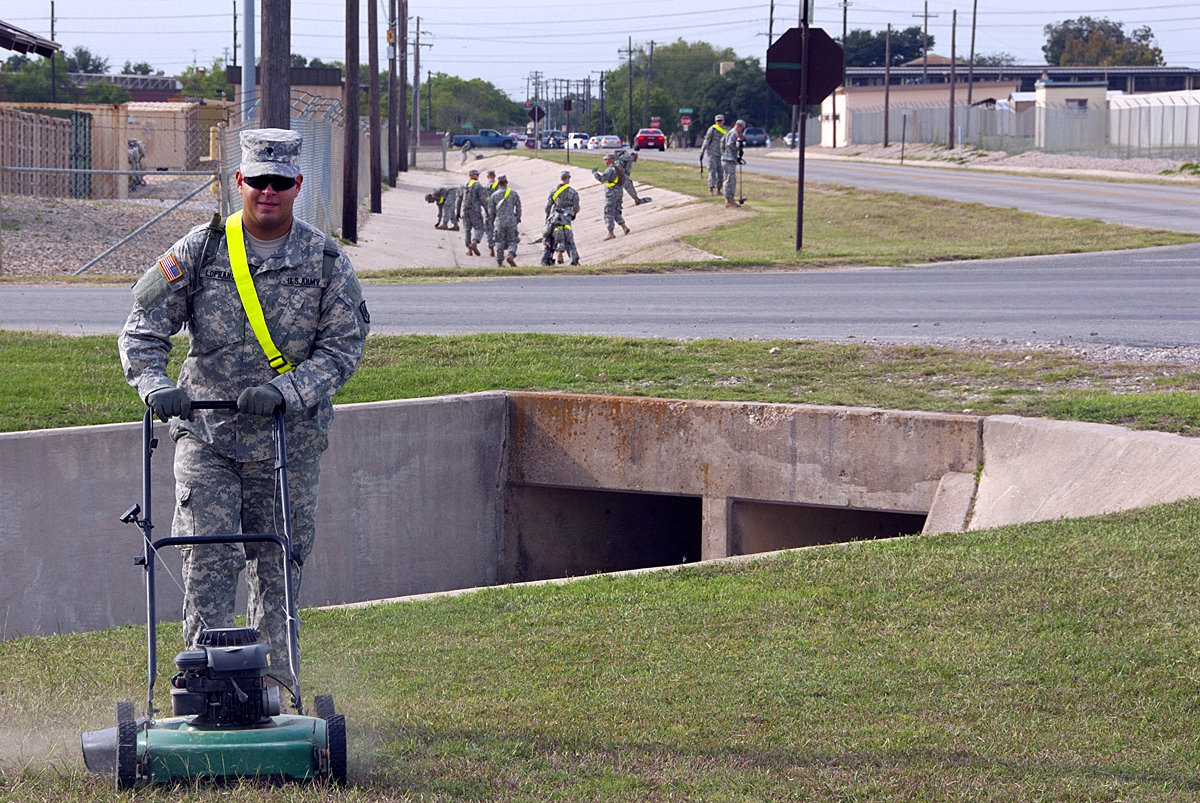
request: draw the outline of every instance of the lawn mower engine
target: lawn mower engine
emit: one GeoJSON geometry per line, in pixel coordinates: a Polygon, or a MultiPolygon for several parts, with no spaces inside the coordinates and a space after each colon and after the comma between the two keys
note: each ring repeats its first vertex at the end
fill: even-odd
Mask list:
{"type": "Polygon", "coordinates": [[[192,724],[202,727],[229,727],[242,728],[265,724],[281,712],[280,689],[278,685],[267,686],[271,649],[269,644],[260,642],[260,633],[256,628],[207,628],[201,632],[196,648],[180,652],[174,659],[179,672],[172,677],[170,693],[174,716],[194,716],[192,724]]]}

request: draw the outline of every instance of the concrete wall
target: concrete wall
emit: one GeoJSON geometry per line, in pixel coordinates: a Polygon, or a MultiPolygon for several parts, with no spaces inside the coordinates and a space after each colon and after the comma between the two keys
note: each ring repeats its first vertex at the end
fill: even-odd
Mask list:
{"type": "MultiPolygon", "coordinates": [[[[322,468],[316,545],[305,572],[300,602],[307,606],[495,583],[506,410],[505,395],[496,393],[405,401],[339,406],[322,468]]],[[[118,521],[120,514],[141,498],[140,423],[0,434],[0,637],[94,630],[146,619],[142,572],[132,561],[142,550],[139,530],[118,521]]],[[[155,537],[169,535],[173,504],[172,445],[164,424],[155,424],[160,445],[153,455],[155,537]]],[[[177,552],[173,548],[162,555],[168,571],[156,571],[160,620],[177,617],[182,594],[169,577],[179,577],[177,552]]]]}
{"type": "MultiPolygon", "coordinates": [[[[938,532],[1101,513],[1200,495],[1200,440],[1091,424],[796,405],[731,403],[498,392],[439,398],[340,406],[323,465],[317,546],[305,572],[301,606],[379,599],[513,581],[673,563],[846,539],[885,537],[901,532],[938,532]]],[[[144,621],[140,532],[117,517],[141,496],[140,423],[0,434],[0,637],[90,630],[144,621]]],[[[169,533],[173,497],[172,448],[164,425],[155,425],[161,439],[154,461],[156,536],[169,533]]],[[[175,619],[180,605],[176,551],[168,549],[158,576],[160,621],[175,619]]]]}

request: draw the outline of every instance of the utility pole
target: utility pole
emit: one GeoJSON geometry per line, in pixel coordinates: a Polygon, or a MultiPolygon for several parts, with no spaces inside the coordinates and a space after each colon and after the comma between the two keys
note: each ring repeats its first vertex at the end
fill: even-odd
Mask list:
{"type": "Polygon", "coordinates": [[[359,156],[359,99],[360,89],[359,66],[359,0],[345,0],[345,57],[346,61],[343,100],[345,110],[342,217],[342,238],[357,243],[358,170],[359,156]]]}
{"type": "MultiPolygon", "coordinates": [[[[838,116],[837,93],[836,88],[831,97],[832,101],[832,115],[831,119],[832,133],[832,147],[837,148],[837,128],[838,116]]],[[[843,28],[841,42],[842,47],[844,48],[848,35],[847,26],[848,23],[847,14],[848,7],[852,4],[847,0],[841,0],[840,5],[843,12],[843,28]]],[[[844,91],[845,81],[845,64],[843,58],[843,65],[842,78],[840,83],[844,91]]]]}
{"type": "Polygon", "coordinates": [[[952,11],[950,81],[949,110],[949,126],[947,143],[950,150],[955,149],[955,111],[956,47],[956,37],[957,9],[952,11]]]}
{"type": "MultiPolygon", "coordinates": [[[[50,58],[50,63],[51,69],[50,74],[51,96],[51,103],[57,103],[56,90],[56,67],[57,53],[51,53],[50,58]]],[[[51,0],[50,7],[50,38],[52,42],[55,38],[55,5],[54,0],[51,0]]]]}
{"type": "Polygon", "coordinates": [[[398,78],[399,96],[397,102],[398,120],[397,124],[398,136],[398,164],[401,171],[407,172],[409,167],[408,150],[408,122],[407,102],[408,96],[407,81],[408,39],[408,0],[399,0],[399,8],[398,19],[400,25],[397,45],[399,49],[399,74],[398,78]]]}
{"type": "Polygon", "coordinates": [[[887,148],[889,144],[890,86],[891,50],[890,44],[891,34],[891,23],[888,23],[885,41],[885,68],[884,103],[883,147],[887,148]]]}
{"type": "Polygon", "coordinates": [[[237,50],[238,52],[237,39],[238,22],[237,15],[237,0],[231,0],[233,17],[233,37],[232,60],[232,66],[237,67],[237,50]]]}
{"type": "MultiPolygon", "coordinates": [[[[411,164],[415,166],[417,150],[420,144],[420,81],[419,58],[421,43],[420,16],[416,16],[416,23],[414,53],[414,65],[412,87],[413,140],[411,146],[411,164]]],[[[432,47],[429,43],[425,47],[432,47]]]]}
{"type": "Polygon", "coordinates": [[[978,0],[973,0],[973,8],[970,47],[970,53],[968,65],[968,80],[967,103],[968,107],[973,106],[973,70],[975,58],[976,27],[978,0]]]}
{"type": "Polygon", "coordinates": [[[646,80],[646,86],[643,107],[643,114],[642,127],[649,127],[648,110],[648,106],[651,83],[651,79],[653,56],[654,47],[656,43],[651,39],[648,61],[646,80]]]}
{"type": "Polygon", "coordinates": [[[398,45],[397,40],[397,0],[388,0],[389,20],[387,37],[389,65],[388,96],[388,187],[395,187],[399,168],[398,149],[398,79],[397,56],[398,45]]]}
{"type": "Polygon", "coordinates": [[[290,129],[290,24],[291,0],[262,0],[262,39],[261,76],[262,93],[260,121],[263,127],[290,129]]]}
{"type": "MultiPolygon", "coordinates": [[[[632,56],[632,42],[631,37],[629,37],[627,49],[617,52],[626,54],[628,61],[628,124],[627,133],[632,126],[632,85],[633,79],[632,56]]],[[[630,133],[628,138],[633,139],[630,133]]]]}
{"type": "Polygon", "coordinates": [[[368,44],[369,84],[368,94],[370,145],[370,211],[377,214],[381,212],[381,189],[382,177],[381,172],[380,101],[378,44],[378,24],[377,3],[372,0],[368,0],[368,44]]]}
{"type": "Polygon", "coordinates": [[[598,81],[600,98],[600,121],[601,135],[606,134],[606,117],[605,94],[604,78],[605,72],[601,70],[594,70],[590,72],[598,73],[600,77],[598,81]]]}
{"type": "Polygon", "coordinates": [[[245,28],[243,38],[243,57],[241,69],[242,83],[242,94],[241,117],[243,124],[249,120],[257,99],[256,51],[255,18],[254,0],[243,0],[243,19],[245,28]]]}
{"type": "Polygon", "coordinates": [[[913,17],[924,17],[923,30],[923,52],[922,54],[923,62],[922,83],[927,82],[928,50],[928,21],[931,16],[937,18],[938,14],[930,14],[928,10],[928,0],[925,0],[923,14],[912,14],[913,17]]]}

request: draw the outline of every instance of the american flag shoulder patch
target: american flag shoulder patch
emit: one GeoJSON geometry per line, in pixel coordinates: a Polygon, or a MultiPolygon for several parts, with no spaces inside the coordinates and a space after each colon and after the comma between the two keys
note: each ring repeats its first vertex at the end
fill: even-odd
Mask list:
{"type": "Polygon", "coordinates": [[[157,262],[159,268],[168,282],[172,282],[178,279],[183,275],[180,267],[173,254],[169,252],[157,262]]]}

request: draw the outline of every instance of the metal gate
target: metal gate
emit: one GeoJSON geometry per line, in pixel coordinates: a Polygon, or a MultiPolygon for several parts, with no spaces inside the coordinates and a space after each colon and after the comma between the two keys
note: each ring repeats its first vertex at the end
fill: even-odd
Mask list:
{"type": "MultiPolygon", "coordinates": [[[[70,147],[69,166],[74,170],[90,170],[92,166],[92,116],[86,112],[72,111],[70,115],[71,126],[69,143],[70,147]]],[[[92,195],[92,177],[90,173],[72,172],[70,176],[70,197],[80,199],[90,199],[92,195]]]]}

